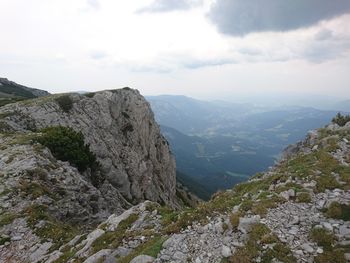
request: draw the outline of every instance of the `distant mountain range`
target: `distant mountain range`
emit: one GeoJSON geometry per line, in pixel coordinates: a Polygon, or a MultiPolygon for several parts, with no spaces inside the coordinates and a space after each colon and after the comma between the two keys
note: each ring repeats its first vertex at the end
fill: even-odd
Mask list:
{"type": "Polygon", "coordinates": [[[197,100],[189,97],[164,95],[147,97],[155,114],[156,120],[161,126],[162,132],[169,142],[176,159],[178,173],[192,179],[191,184],[196,181],[207,193],[199,193],[189,185],[190,189],[202,198],[206,198],[217,190],[228,188],[258,172],[265,170],[275,162],[284,148],[302,139],[308,131],[328,124],[338,111],[333,110],[325,111],[307,107],[286,106],[282,107],[266,107],[243,103],[232,103],[217,101],[212,102],[197,100]]]}
{"type": "Polygon", "coordinates": [[[16,83],[5,78],[0,78],[0,106],[1,106],[18,101],[22,101],[21,100],[33,98],[45,96],[49,95],[50,94],[46,91],[37,89],[30,88],[16,83]]]}

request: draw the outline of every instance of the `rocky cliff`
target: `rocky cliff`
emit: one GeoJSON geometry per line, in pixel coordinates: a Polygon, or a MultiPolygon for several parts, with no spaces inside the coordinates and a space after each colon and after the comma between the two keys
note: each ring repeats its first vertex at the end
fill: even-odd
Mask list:
{"type": "Polygon", "coordinates": [[[113,213],[117,214],[145,200],[149,200],[177,209],[183,200],[191,201],[184,190],[176,187],[175,161],[169,150],[168,142],[162,136],[148,104],[137,90],[124,89],[85,94],[63,94],[22,101],[0,107],[0,258],[0,262],[33,262],[50,250],[68,240],[76,233],[93,226],[113,213]],[[82,172],[70,163],[58,160],[50,150],[38,142],[44,128],[65,126],[82,133],[85,143],[96,157],[98,164],[99,183],[93,181],[94,171],[88,169],[82,172]],[[39,245],[44,242],[44,248],[39,245]],[[43,240],[49,240],[46,244],[43,240]]]}
{"type": "Polygon", "coordinates": [[[130,262],[134,263],[147,262],[231,262],[235,263],[264,262],[318,262],[323,263],[350,262],[350,254],[350,123],[342,127],[333,124],[319,130],[310,132],[305,140],[288,149],[283,158],[275,167],[264,173],[258,174],[246,183],[239,184],[231,190],[215,194],[209,202],[203,203],[196,208],[183,211],[176,211],[148,201],[132,208],[119,215],[112,215],[97,228],[83,236],[79,235],[58,249],[42,257],[45,262],[130,262]]]}

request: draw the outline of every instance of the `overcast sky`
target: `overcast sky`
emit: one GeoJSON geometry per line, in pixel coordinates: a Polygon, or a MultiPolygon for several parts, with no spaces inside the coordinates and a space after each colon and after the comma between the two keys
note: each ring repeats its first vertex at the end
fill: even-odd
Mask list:
{"type": "Polygon", "coordinates": [[[329,95],[350,99],[350,0],[157,0],[0,0],[0,77],[5,77],[22,84],[55,92],[84,90],[88,91],[117,88],[127,86],[138,89],[143,95],[170,94],[181,94],[208,99],[225,99],[241,95],[256,95],[266,93],[295,93],[329,95]]]}

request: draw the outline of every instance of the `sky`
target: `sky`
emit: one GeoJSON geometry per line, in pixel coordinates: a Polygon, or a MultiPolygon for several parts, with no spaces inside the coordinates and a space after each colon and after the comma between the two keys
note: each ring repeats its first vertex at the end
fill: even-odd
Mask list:
{"type": "Polygon", "coordinates": [[[270,94],[295,94],[329,96],[350,99],[350,0],[152,0],[0,0],[0,75],[21,84],[47,90],[53,93],[84,90],[89,91],[127,87],[138,89],[142,95],[181,94],[204,99],[233,99],[238,97],[259,96],[270,94]]]}

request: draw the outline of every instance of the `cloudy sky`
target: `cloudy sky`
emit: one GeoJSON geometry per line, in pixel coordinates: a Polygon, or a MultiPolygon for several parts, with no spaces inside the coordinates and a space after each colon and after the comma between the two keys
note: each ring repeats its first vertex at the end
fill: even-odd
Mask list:
{"type": "Polygon", "coordinates": [[[116,88],[127,86],[138,89],[143,95],[170,94],[181,94],[208,99],[224,99],[240,96],[283,93],[331,95],[350,99],[350,0],[152,0],[0,0],[0,77],[6,77],[19,83],[53,92],[62,92],[74,90],[96,90],[116,88]]]}

